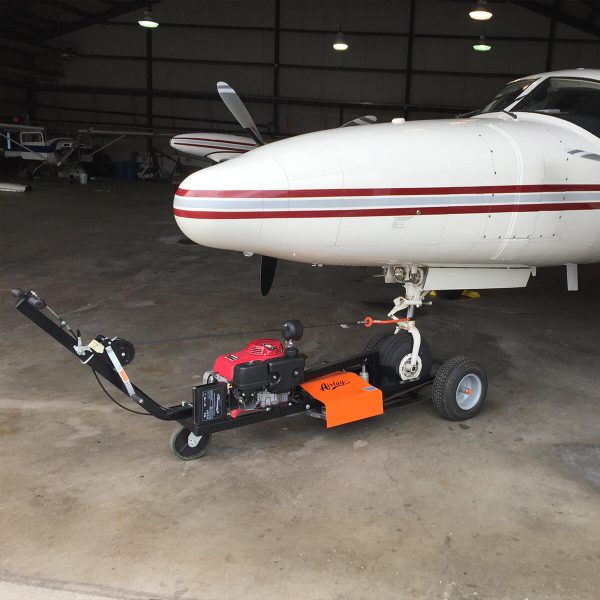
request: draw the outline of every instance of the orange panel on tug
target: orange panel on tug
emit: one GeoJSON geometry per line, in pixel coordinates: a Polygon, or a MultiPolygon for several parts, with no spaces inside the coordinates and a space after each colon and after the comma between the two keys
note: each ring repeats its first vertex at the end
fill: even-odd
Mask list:
{"type": "Polygon", "coordinates": [[[301,387],[314,398],[325,405],[326,413],[326,424],[328,428],[382,414],[383,410],[383,394],[379,389],[371,385],[353,372],[338,371],[301,384],[301,387]]]}

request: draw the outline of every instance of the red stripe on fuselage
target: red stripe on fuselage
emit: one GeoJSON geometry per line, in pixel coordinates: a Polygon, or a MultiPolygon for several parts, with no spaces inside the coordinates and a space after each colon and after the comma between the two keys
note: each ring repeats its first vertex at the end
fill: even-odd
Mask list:
{"type": "Polygon", "coordinates": [[[564,192],[577,192],[600,191],[600,184],[535,184],[528,185],[486,186],[458,187],[404,188],[327,189],[277,190],[189,190],[178,188],[176,195],[184,197],[246,198],[284,198],[297,197],[301,198],[312,197],[360,197],[383,196],[405,196],[432,195],[436,196],[474,194],[564,192]]]}
{"type": "Polygon", "coordinates": [[[193,137],[180,137],[178,136],[171,139],[176,143],[179,143],[179,140],[194,141],[204,141],[217,143],[236,144],[254,148],[258,146],[254,143],[230,140],[224,140],[211,138],[193,137]]]}
{"type": "Polygon", "coordinates": [[[572,203],[552,203],[487,205],[453,206],[369,209],[285,211],[197,211],[174,208],[174,215],[187,218],[212,220],[278,218],[337,218],[393,216],[444,215],[501,213],[506,212],[547,212],[581,210],[595,210],[600,209],[600,202],[576,202],[572,203]]]}

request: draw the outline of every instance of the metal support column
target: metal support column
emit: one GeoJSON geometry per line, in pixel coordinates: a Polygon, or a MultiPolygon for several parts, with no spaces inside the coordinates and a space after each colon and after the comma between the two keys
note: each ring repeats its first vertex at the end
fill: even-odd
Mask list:
{"type": "Polygon", "coordinates": [[[416,0],[410,0],[409,19],[409,28],[407,44],[406,72],[405,76],[404,113],[404,118],[408,119],[409,113],[407,106],[410,101],[412,65],[414,34],[415,12],[416,0]]]}
{"type": "Polygon", "coordinates": [[[273,104],[273,128],[275,132],[279,132],[279,105],[277,99],[279,95],[279,73],[280,51],[280,26],[281,0],[274,0],[274,47],[273,70],[273,96],[275,97],[275,101],[273,104]]]}
{"type": "Polygon", "coordinates": [[[551,66],[553,61],[553,55],[555,38],[556,24],[557,20],[556,18],[558,7],[558,0],[554,0],[552,4],[551,11],[549,31],[548,38],[548,42],[546,58],[545,71],[547,72],[552,70],[551,66]]]}
{"type": "MultiPolygon", "coordinates": [[[[153,59],[152,36],[152,29],[148,28],[146,31],[146,120],[148,129],[153,129],[153,59]]],[[[150,136],[147,141],[148,152],[152,152],[152,139],[150,136]]]]}
{"type": "MultiPolygon", "coordinates": [[[[27,113],[26,117],[28,123],[36,121],[36,101],[35,78],[29,78],[26,80],[27,90],[27,113]]],[[[32,73],[35,68],[35,55],[31,54],[26,55],[27,67],[32,73]]]]}

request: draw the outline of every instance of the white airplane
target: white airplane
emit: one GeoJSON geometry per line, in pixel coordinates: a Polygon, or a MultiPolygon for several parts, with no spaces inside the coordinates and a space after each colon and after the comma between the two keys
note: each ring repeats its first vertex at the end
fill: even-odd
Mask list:
{"type": "MultiPolygon", "coordinates": [[[[249,132],[249,137],[226,133],[215,133],[211,132],[189,133],[180,134],[171,138],[169,143],[172,148],[183,154],[199,158],[205,158],[217,163],[229,160],[265,144],[264,140],[261,135],[252,118],[234,90],[226,82],[218,82],[217,89],[220,96],[239,122],[249,132]]],[[[341,126],[370,124],[376,122],[376,117],[370,116],[359,117],[341,126]]]]}
{"type": "Polygon", "coordinates": [[[239,135],[222,133],[204,132],[199,133],[186,133],[177,135],[170,139],[169,143],[172,148],[183,154],[199,158],[206,158],[218,163],[234,158],[258,147],[258,144],[248,137],[239,135]]]}
{"type": "Polygon", "coordinates": [[[45,164],[54,165],[60,167],[70,162],[92,162],[94,153],[89,145],[85,144],[74,138],[68,137],[57,137],[49,139],[45,128],[36,126],[24,125],[18,125],[10,123],[0,123],[0,136],[3,140],[3,149],[4,157],[8,159],[19,158],[26,162],[39,163],[33,170],[25,169],[32,175],[45,164]]]}
{"type": "MultiPolygon", "coordinates": [[[[443,290],[524,287],[538,267],[566,265],[568,289],[577,289],[577,263],[600,262],[600,70],[578,69],[532,75],[509,83],[480,111],[467,118],[406,122],[399,118],[390,123],[335,129],[306,134],[258,147],[231,161],[195,172],[182,182],[174,198],[175,221],[186,236],[200,245],[262,255],[261,288],[264,295],[272,285],[277,258],[321,265],[346,265],[383,267],[386,282],[405,284],[405,295],[395,299],[390,317],[407,308],[409,319],[430,290],[443,290]]],[[[252,133],[252,126],[243,114],[237,121],[252,133]]],[[[398,326],[413,333],[417,353],[419,343],[410,323],[398,326]]]]}

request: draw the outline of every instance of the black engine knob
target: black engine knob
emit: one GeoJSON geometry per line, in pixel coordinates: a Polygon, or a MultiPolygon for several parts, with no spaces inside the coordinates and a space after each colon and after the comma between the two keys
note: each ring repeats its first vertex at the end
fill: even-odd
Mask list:
{"type": "Polygon", "coordinates": [[[290,341],[298,341],[303,337],[304,328],[302,324],[299,320],[288,320],[283,323],[281,330],[282,336],[285,340],[290,341]]]}

